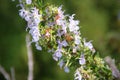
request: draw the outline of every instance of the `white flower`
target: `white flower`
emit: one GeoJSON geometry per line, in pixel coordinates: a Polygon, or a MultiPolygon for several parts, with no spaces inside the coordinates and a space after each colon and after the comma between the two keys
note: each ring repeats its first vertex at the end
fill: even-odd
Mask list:
{"type": "Polygon", "coordinates": [[[82,77],[79,71],[77,69],[74,75],[75,79],[73,80],[82,80],[82,77]]]}
{"type": "Polygon", "coordinates": [[[32,0],[26,0],[26,4],[31,4],[32,2],[32,0]]]}
{"type": "Polygon", "coordinates": [[[66,66],[65,65],[64,70],[67,74],[68,73],[70,72],[69,68],[66,66]]]}
{"type": "Polygon", "coordinates": [[[83,65],[87,62],[86,61],[83,54],[81,54],[81,57],[79,59],[79,64],[83,65]]]}
{"type": "Polygon", "coordinates": [[[62,45],[60,40],[57,41],[58,44],[58,48],[61,49],[63,45],[62,45]]]}
{"type": "Polygon", "coordinates": [[[75,41],[74,41],[76,45],[77,43],[77,45],[81,43],[80,39],[80,35],[75,35],[75,41]]]}
{"type": "Polygon", "coordinates": [[[73,20],[74,18],[75,13],[74,15],[73,13],[73,15],[69,17],[69,25],[68,25],[70,32],[78,31],[79,29],[79,25],[78,27],[79,21],[77,20],[73,20]]]}
{"type": "Polygon", "coordinates": [[[77,52],[76,47],[75,49],[74,47],[72,52],[75,53],[77,52]]]}

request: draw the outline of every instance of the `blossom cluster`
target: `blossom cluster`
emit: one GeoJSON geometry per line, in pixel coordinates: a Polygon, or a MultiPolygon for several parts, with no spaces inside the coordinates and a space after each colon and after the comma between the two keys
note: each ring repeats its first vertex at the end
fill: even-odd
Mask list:
{"type": "Polygon", "coordinates": [[[111,74],[107,74],[107,72],[111,73],[110,69],[103,63],[104,61],[96,55],[96,53],[91,41],[89,41],[87,42],[85,38],[82,38],[80,31],[79,20],[75,20],[74,18],[75,14],[71,15],[65,15],[63,9],[62,11],[62,6],[58,7],[56,7],[52,5],[46,5],[46,7],[44,7],[39,4],[37,4],[37,0],[31,1],[33,0],[26,0],[25,2],[20,0],[20,5],[21,9],[19,11],[19,15],[27,22],[27,26],[26,28],[29,32],[32,38],[32,41],[29,43],[35,43],[36,49],[41,50],[43,49],[41,48],[45,48],[47,49],[49,53],[51,53],[54,60],[57,61],[61,69],[63,68],[65,72],[69,73],[71,68],[77,69],[76,70],[74,76],[75,78],[73,79],[78,80],[84,80],[82,79],[89,80],[104,80],[108,79],[106,77],[107,77],[111,78],[111,74]],[[102,73],[101,72],[105,73],[105,77],[101,74],[99,78],[98,74],[102,73]],[[99,61],[96,59],[100,59],[99,61]],[[105,68],[102,70],[100,69],[105,68]],[[95,66],[95,70],[94,68],[95,66]],[[96,71],[97,70],[99,71],[96,71]]]}
{"type": "MultiPolygon", "coordinates": [[[[27,26],[26,30],[29,29],[29,33],[30,33],[32,37],[32,41],[30,42],[35,42],[36,44],[36,48],[39,50],[43,49],[40,47],[42,46],[39,46],[38,42],[41,35],[39,29],[39,24],[41,21],[41,17],[43,16],[39,14],[39,10],[35,7],[33,7],[26,9],[25,8],[23,4],[21,4],[21,9],[19,10],[19,14],[24,20],[25,18],[26,23],[27,21],[27,26]]],[[[31,4],[31,0],[26,0],[26,4],[31,4]]]]}

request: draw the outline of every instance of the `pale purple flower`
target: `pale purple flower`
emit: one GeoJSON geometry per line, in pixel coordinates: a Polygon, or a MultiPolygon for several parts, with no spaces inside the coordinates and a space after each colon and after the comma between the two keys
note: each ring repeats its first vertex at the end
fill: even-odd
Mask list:
{"type": "Polygon", "coordinates": [[[67,29],[66,31],[67,27],[67,22],[64,20],[62,20],[61,24],[62,30],[66,33],[67,33],[67,29]]]}
{"type": "Polygon", "coordinates": [[[57,42],[58,42],[58,47],[61,49],[64,45],[64,47],[68,46],[68,44],[66,40],[62,41],[62,43],[59,39],[57,42]]]}
{"type": "Polygon", "coordinates": [[[37,50],[42,50],[42,48],[38,43],[37,41],[35,45],[37,50]]]}
{"type": "Polygon", "coordinates": [[[26,0],[26,4],[31,4],[32,2],[32,0],[26,0]]]}
{"type": "Polygon", "coordinates": [[[69,25],[68,25],[70,32],[74,32],[79,30],[79,25],[78,27],[79,21],[77,20],[73,20],[74,18],[75,13],[74,15],[73,13],[73,15],[69,17],[69,25]]]}
{"type": "Polygon", "coordinates": [[[92,51],[93,50],[93,46],[91,42],[90,41],[88,42],[84,42],[84,46],[87,47],[92,51]]]}
{"type": "Polygon", "coordinates": [[[57,49],[53,55],[53,59],[56,61],[58,61],[62,56],[62,50],[61,49],[57,49]]]}
{"type": "Polygon", "coordinates": [[[27,21],[30,19],[30,15],[29,11],[24,9],[25,8],[23,8],[19,10],[19,15],[23,18],[27,21]],[[26,18],[27,19],[25,19],[25,18],[26,18]]]}
{"type": "Polygon", "coordinates": [[[31,9],[32,14],[34,22],[35,24],[36,22],[36,26],[37,24],[38,26],[41,21],[41,17],[43,16],[39,14],[39,10],[35,7],[31,9]]]}
{"type": "Polygon", "coordinates": [[[39,10],[35,7],[31,8],[31,10],[25,13],[27,14],[23,15],[23,17],[27,22],[27,27],[30,28],[35,26],[38,27],[40,22],[41,22],[42,19],[40,18],[43,17],[39,14],[39,10]]]}
{"type": "Polygon", "coordinates": [[[34,27],[30,28],[30,31],[29,32],[32,36],[32,42],[37,42],[39,39],[40,35],[38,27],[34,27]]]}
{"type": "Polygon", "coordinates": [[[80,65],[84,65],[86,62],[84,55],[85,54],[81,54],[80,58],[79,59],[79,63],[80,65]]]}
{"type": "MultiPolygon", "coordinates": [[[[41,15],[39,15],[38,10],[39,9],[33,8],[30,10],[29,11],[24,9],[23,7],[20,11],[19,9],[19,15],[27,21],[27,29],[30,28],[29,34],[30,33],[32,37],[32,42],[38,42],[40,35],[39,27],[38,26],[41,20],[40,19],[41,15]]],[[[39,49],[41,48],[36,47],[39,49]]]]}
{"type": "Polygon", "coordinates": [[[61,44],[65,47],[69,45],[68,44],[66,40],[64,40],[64,42],[63,40],[61,44]]]}
{"type": "Polygon", "coordinates": [[[58,9],[58,14],[60,18],[60,19],[64,19],[65,15],[64,17],[64,11],[62,11],[62,7],[61,5],[58,9]]]}
{"type": "Polygon", "coordinates": [[[77,69],[74,75],[75,79],[74,77],[74,80],[82,80],[82,77],[79,71],[77,69]]]}
{"type": "Polygon", "coordinates": [[[70,72],[69,68],[66,66],[65,65],[64,70],[67,74],[68,73],[70,72]]]}

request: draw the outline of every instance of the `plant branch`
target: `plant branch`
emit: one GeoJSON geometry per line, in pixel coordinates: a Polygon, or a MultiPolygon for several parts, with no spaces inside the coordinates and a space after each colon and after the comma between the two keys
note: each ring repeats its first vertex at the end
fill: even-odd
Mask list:
{"type": "Polygon", "coordinates": [[[26,35],[26,45],[27,49],[28,61],[28,80],[33,80],[33,58],[31,46],[29,45],[30,43],[30,36],[28,35],[26,35]]]}

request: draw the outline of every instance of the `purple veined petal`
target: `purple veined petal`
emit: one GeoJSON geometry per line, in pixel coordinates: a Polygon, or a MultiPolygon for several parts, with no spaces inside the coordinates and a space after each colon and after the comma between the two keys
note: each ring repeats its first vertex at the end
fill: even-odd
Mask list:
{"type": "Polygon", "coordinates": [[[64,70],[67,74],[68,73],[70,72],[69,68],[66,66],[65,65],[64,70]]]}

